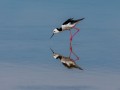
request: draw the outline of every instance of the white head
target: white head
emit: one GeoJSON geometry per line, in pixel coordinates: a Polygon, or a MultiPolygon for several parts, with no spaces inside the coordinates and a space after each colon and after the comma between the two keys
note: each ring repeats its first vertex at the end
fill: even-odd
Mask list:
{"type": "Polygon", "coordinates": [[[58,58],[60,55],[56,53],[54,53],[53,56],[55,59],[59,59],[58,58]]]}
{"type": "Polygon", "coordinates": [[[57,59],[61,59],[62,56],[60,54],[56,53],[50,48],[53,54],[53,58],[57,59]]]}
{"type": "Polygon", "coordinates": [[[54,35],[56,33],[59,33],[60,32],[58,28],[55,28],[53,31],[54,35]]]}
{"type": "Polygon", "coordinates": [[[53,31],[53,33],[51,37],[49,38],[52,38],[54,34],[58,33],[62,31],[62,28],[55,28],[53,31]]]}

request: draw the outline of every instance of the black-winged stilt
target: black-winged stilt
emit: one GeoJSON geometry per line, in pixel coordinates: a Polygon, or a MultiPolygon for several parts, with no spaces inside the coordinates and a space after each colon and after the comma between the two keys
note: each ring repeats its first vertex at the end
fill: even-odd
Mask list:
{"type": "Polygon", "coordinates": [[[61,26],[60,28],[55,28],[53,31],[53,33],[51,37],[49,38],[52,38],[54,34],[67,30],[71,31],[70,32],[70,42],[71,42],[73,37],[78,33],[80,29],[79,29],[75,27],[78,22],[84,19],[84,18],[79,19],[75,20],[72,19],[74,18],[70,18],[64,22],[61,26]],[[73,29],[77,30],[72,36],[71,29],[73,29]]]}

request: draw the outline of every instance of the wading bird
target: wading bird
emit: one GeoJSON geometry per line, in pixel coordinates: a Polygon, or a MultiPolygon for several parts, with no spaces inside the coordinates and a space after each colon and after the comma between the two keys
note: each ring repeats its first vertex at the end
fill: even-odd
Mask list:
{"type": "Polygon", "coordinates": [[[49,38],[52,38],[54,34],[64,31],[69,30],[70,32],[70,42],[71,42],[74,36],[78,33],[80,29],[75,27],[77,23],[83,20],[84,18],[79,19],[75,20],[72,19],[74,18],[70,18],[64,22],[61,26],[60,28],[55,28],[53,31],[53,33],[51,37],[49,38]],[[73,29],[77,30],[72,36],[71,29],[73,29]]]}

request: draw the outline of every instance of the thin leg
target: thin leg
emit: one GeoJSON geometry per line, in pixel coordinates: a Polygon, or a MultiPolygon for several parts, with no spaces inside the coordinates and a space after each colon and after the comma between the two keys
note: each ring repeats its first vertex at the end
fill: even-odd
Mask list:
{"type": "Polygon", "coordinates": [[[73,51],[73,53],[76,57],[77,58],[73,60],[75,61],[79,60],[79,58],[73,51]]]}
{"type": "Polygon", "coordinates": [[[70,53],[69,57],[71,57],[71,53],[72,54],[77,58],[73,60],[75,61],[79,60],[79,57],[73,52],[72,48],[72,44],[70,42],[70,53]]]}
{"type": "Polygon", "coordinates": [[[69,57],[71,57],[72,50],[72,46],[70,41],[70,52],[69,57]]]}
{"type": "Polygon", "coordinates": [[[72,38],[81,30],[79,28],[73,27],[76,31],[77,30],[73,35],[72,38]]]}
{"type": "Polygon", "coordinates": [[[72,41],[72,34],[71,30],[69,30],[70,32],[70,44],[72,41]]]}

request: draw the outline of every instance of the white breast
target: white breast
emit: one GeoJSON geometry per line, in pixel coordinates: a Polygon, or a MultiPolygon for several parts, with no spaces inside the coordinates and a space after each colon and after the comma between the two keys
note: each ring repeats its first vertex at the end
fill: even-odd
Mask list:
{"type": "Polygon", "coordinates": [[[67,23],[69,24],[63,25],[61,26],[63,30],[68,30],[72,29],[75,25],[76,24],[67,23]]]}

